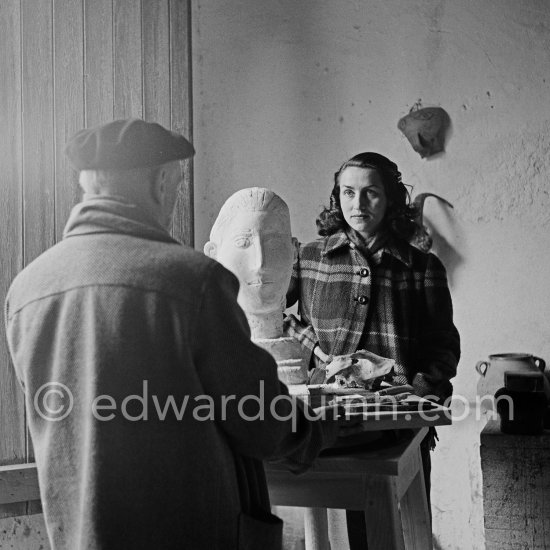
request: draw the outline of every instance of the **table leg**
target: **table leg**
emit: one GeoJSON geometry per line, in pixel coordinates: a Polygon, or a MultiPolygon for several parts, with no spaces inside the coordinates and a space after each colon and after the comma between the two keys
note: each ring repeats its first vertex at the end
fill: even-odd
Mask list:
{"type": "Polygon", "coordinates": [[[366,522],[368,546],[369,550],[405,550],[399,507],[399,503],[395,479],[384,476],[374,476],[367,481],[366,501],[364,510],[366,522]]]}
{"type": "Polygon", "coordinates": [[[332,550],[350,550],[346,511],[345,509],[335,509],[327,509],[329,539],[332,550]]]}
{"type": "Polygon", "coordinates": [[[401,500],[401,509],[404,535],[407,549],[416,550],[432,550],[433,546],[432,539],[431,523],[427,501],[423,470],[421,464],[420,449],[419,452],[420,467],[416,475],[401,500]]]}
{"type": "Polygon", "coordinates": [[[304,508],[304,515],[305,546],[306,550],[331,550],[328,534],[328,529],[327,508],[304,508]]]}

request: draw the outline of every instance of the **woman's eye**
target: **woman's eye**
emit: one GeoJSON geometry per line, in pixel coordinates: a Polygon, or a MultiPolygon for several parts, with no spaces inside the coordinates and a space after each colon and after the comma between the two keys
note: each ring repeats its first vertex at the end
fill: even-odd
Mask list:
{"type": "Polygon", "coordinates": [[[354,195],[353,191],[349,190],[344,190],[343,193],[343,195],[349,198],[354,196],[354,195]]]}
{"type": "Polygon", "coordinates": [[[234,240],[234,242],[236,247],[241,248],[246,248],[251,245],[250,244],[250,239],[246,237],[240,237],[234,240]]]}

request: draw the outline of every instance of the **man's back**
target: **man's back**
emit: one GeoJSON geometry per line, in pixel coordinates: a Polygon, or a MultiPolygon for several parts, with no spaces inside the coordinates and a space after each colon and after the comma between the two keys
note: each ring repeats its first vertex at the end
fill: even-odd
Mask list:
{"type": "Polygon", "coordinates": [[[287,388],[278,381],[273,357],[250,342],[249,324],[237,303],[238,280],[219,264],[175,242],[168,232],[182,178],[180,161],[194,155],[193,147],[185,138],[154,123],[135,119],[119,120],[75,133],[65,148],[72,165],[80,171],[79,180],[86,199],[72,210],[62,242],[43,254],[15,278],[6,300],[6,327],[11,356],[26,395],[27,417],[35,452],[47,530],[53,549],[164,549],[279,548],[281,521],[271,515],[261,459],[286,457],[298,471],[308,467],[322,447],[335,439],[338,424],[331,421],[309,422],[288,398],[287,388]]]}
{"type": "MultiPolygon", "coordinates": [[[[112,221],[119,206],[102,200],[75,212],[66,238],[27,267],[14,281],[7,302],[8,337],[16,370],[25,387],[30,430],[33,439],[44,506],[55,548],[174,548],[186,543],[186,548],[230,548],[237,544],[240,505],[233,451],[257,458],[278,454],[277,447],[285,437],[283,423],[266,426],[268,433],[256,423],[237,418],[234,409],[228,409],[226,422],[214,422],[214,401],[218,406],[224,390],[236,396],[258,393],[258,388],[246,385],[262,377],[267,395],[280,393],[274,361],[250,343],[244,315],[236,304],[237,280],[217,263],[172,241],[169,236],[126,217],[112,221]],[[226,352],[217,356],[215,346],[226,352]]],[[[293,442],[284,443],[292,451],[293,442]]]]}
{"type": "Polygon", "coordinates": [[[9,296],[9,331],[16,369],[26,388],[31,433],[33,437],[46,513],[54,520],[63,547],[169,548],[172,541],[184,540],[178,530],[185,528],[185,540],[216,541],[216,522],[212,522],[212,529],[204,529],[204,518],[196,514],[209,508],[215,518],[238,513],[238,491],[231,484],[232,456],[224,436],[212,421],[197,422],[192,414],[193,397],[204,393],[192,357],[194,333],[203,287],[212,265],[202,255],[173,243],[113,232],[71,236],[38,258],[15,282],[9,296]],[[188,409],[178,421],[173,409],[165,409],[171,397],[179,410],[187,398],[188,409]],[[57,399],[46,391],[64,391],[63,399],[57,399]],[[49,416],[44,407],[62,410],[49,416]],[[71,412],[68,392],[75,396],[71,412]],[[155,540],[147,540],[154,524],[155,540]],[[66,539],[69,530],[75,538],[66,539]],[[222,494],[224,502],[216,501],[222,494]]]}

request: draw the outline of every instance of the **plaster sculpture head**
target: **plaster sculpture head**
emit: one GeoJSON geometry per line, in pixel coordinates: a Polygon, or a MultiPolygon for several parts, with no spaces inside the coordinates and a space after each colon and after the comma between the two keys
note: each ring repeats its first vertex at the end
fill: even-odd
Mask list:
{"type": "Polygon", "coordinates": [[[423,158],[431,156],[444,150],[445,134],[451,120],[445,110],[440,107],[427,107],[422,109],[413,110],[399,120],[398,124],[398,128],[404,134],[411,144],[414,150],[423,158]]]}
{"type": "MultiPolygon", "coordinates": [[[[285,304],[285,297],[290,281],[292,266],[296,251],[291,234],[290,217],[287,204],[271,190],[256,187],[241,190],[233,194],[223,205],[211,230],[210,239],[204,246],[205,254],[215,259],[236,275],[240,283],[238,301],[250,320],[254,316],[265,316],[272,314],[282,319],[282,314],[285,304]]],[[[261,337],[275,337],[280,335],[267,336],[263,333],[261,337]]]]}

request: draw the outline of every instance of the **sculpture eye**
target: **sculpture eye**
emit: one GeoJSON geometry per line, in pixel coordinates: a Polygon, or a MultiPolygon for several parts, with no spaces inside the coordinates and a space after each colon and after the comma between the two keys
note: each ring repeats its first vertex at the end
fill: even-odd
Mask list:
{"type": "Polygon", "coordinates": [[[246,248],[250,246],[250,239],[247,237],[237,237],[234,242],[235,242],[235,246],[239,248],[246,248]]]}

